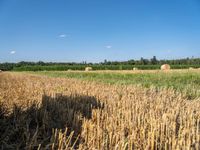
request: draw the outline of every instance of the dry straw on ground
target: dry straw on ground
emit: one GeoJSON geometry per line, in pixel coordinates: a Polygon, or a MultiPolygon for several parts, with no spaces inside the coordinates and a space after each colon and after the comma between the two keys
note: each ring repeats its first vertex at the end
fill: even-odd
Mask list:
{"type": "Polygon", "coordinates": [[[107,150],[114,149],[153,149],[200,149],[200,99],[189,101],[179,94],[172,90],[162,89],[158,90],[153,88],[145,89],[135,86],[124,86],[97,84],[94,82],[89,82],[70,79],[52,78],[18,74],[16,73],[2,73],[0,77],[0,142],[1,148],[6,149],[68,149],[72,148],[79,149],[103,149],[107,150]]]}

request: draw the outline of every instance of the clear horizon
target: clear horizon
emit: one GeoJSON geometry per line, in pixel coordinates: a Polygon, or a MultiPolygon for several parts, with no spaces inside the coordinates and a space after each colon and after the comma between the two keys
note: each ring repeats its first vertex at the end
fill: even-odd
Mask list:
{"type": "MultiPolygon", "coordinates": [[[[27,62],[31,62],[36,63],[42,61],[40,62],[49,63],[82,63],[86,61],[82,60],[84,61],[46,61],[40,60],[32,61],[26,60],[23,60],[19,61],[9,61],[1,62],[0,60],[0,63],[14,63],[27,62]]],[[[88,61],[85,62],[88,63],[101,63],[105,61],[105,60],[108,61],[115,62],[115,61],[119,62],[123,62],[131,60],[132,59],[124,60],[111,60],[105,59],[101,61],[92,62],[88,61]]],[[[200,57],[186,57],[182,58],[170,59],[160,59],[156,57],[158,61],[161,60],[175,60],[188,59],[186,58],[193,59],[200,59],[200,57]]],[[[143,58],[143,59],[147,59],[149,60],[153,58],[154,57],[148,58],[141,57],[141,58],[137,59],[133,59],[136,61],[142,60],[140,59],[143,58]]]]}
{"type": "Polygon", "coordinates": [[[105,59],[112,61],[124,61],[132,59],[149,58],[155,56],[159,59],[177,59],[189,57],[200,57],[200,1],[196,0],[163,0],[162,2],[159,0],[129,0],[125,1],[119,0],[103,0],[99,1],[89,0],[82,1],[78,0],[73,1],[67,0],[45,0],[41,1],[37,0],[0,0],[0,62],[38,61],[51,62],[80,62],[84,61],[91,62],[101,62],[105,59]]]}

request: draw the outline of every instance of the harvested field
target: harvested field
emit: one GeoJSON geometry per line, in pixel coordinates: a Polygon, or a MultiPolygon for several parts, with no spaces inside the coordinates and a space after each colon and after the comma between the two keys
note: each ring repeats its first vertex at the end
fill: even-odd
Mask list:
{"type": "Polygon", "coordinates": [[[53,78],[42,76],[18,73],[0,73],[0,144],[2,149],[97,149],[175,149],[200,149],[200,98],[196,97],[192,100],[188,100],[184,94],[177,92],[173,89],[169,88],[160,88],[150,87],[146,88],[136,85],[127,85],[107,84],[93,81],[68,78],[53,78]]]}

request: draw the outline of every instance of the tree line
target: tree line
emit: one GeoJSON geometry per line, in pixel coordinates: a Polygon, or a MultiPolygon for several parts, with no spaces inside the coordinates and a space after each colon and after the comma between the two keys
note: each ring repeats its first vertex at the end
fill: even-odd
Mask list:
{"type": "Polygon", "coordinates": [[[159,60],[154,56],[150,59],[141,58],[140,60],[136,60],[132,59],[127,61],[109,61],[105,59],[103,62],[95,63],[88,62],[84,61],[80,63],[74,62],[42,62],[44,61],[32,62],[23,61],[16,63],[0,63],[0,70],[7,71],[15,70],[22,71],[29,71],[50,70],[65,70],[69,69],[76,70],[82,70],[87,66],[91,66],[96,70],[103,70],[107,69],[112,70],[119,70],[126,69],[128,70],[133,68],[133,66],[137,67],[140,69],[159,69],[159,66],[163,64],[170,64],[173,68],[177,69],[193,67],[195,68],[199,68],[200,66],[200,58],[185,58],[181,59],[165,60],[159,60]]]}

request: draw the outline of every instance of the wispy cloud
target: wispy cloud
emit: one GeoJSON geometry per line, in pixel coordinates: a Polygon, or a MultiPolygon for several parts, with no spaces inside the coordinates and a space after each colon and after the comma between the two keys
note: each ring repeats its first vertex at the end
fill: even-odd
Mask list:
{"type": "Polygon", "coordinates": [[[167,50],[168,53],[171,53],[173,51],[171,50],[167,50]]]}
{"type": "Polygon", "coordinates": [[[59,38],[65,38],[71,36],[68,34],[61,34],[60,33],[59,38]]]}
{"type": "Polygon", "coordinates": [[[61,38],[65,38],[66,36],[66,34],[62,34],[58,36],[61,38]]]}
{"type": "Polygon", "coordinates": [[[10,51],[11,56],[12,55],[16,53],[16,51],[10,51]]]}
{"type": "Polygon", "coordinates": [[[111,45],[107,45],[106,44],[105,48],[109,49],[113,47],[111,45]]]}

